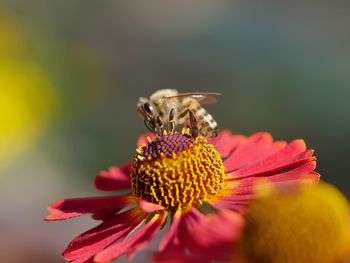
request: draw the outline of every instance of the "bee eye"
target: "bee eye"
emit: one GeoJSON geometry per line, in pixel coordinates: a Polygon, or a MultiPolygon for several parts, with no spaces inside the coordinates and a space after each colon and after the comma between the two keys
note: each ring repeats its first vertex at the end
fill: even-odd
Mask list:
{"type": "Polygon", "coordinates": [[[145,103],[143,106],[146,113],[151,114],[152,114],[153,110],[153,108],[149,103],[145,103]]]}

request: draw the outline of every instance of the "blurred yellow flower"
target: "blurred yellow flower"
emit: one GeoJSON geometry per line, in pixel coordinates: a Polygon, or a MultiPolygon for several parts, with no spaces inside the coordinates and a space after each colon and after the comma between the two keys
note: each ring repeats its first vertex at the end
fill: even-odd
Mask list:
{"type": "Polygon", "coordinates": [[[242,240],[240,246],[243,257],[242,262],[259,263],[334,263],[346,262],[346,258],[350,250],[350,236],[349,205],[346,199],[337,189],[330,185],[325,183],[321,183],[314,186],[302,186],[301,188],[279,193],[275,192],[271,192],[252,203],[246,216],[246,224],[242,240]]]}
{"type": "Polygon", "coordinates": [[[54,111],[56,103],[52,87],[39,68],[34,64],[27,60],[22,51],[22,47],[18,29],[5,13],[0,11],[0,31],[2,35],[0,42],[0,168],[19,153],[33,143],[40,135],[47,125],[51,115],[54,111]]]}
{"type": "Polygon", "coordinates": [[[0,64],[0,168],[7,161],[11,159],[15,154],[24,149],[36,140],[47,124],[50,116],[53,112],[54,104],[54,97],[48,81],[44,78],[39,70],[32,65],[28,65],[23,63],[12,63],[1,61],[0,64]]]}

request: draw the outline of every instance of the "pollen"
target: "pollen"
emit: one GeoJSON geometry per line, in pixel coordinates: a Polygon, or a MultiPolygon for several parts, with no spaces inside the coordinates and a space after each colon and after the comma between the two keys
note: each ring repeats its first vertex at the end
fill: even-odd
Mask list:
{"type": "Polygon", "coordinates": [[[133,193],[137,198],[141,198],[149,202],[161,205],[167,209],[185,209],[192,206],[198,207],[206,200],[220,192],[223,187],[224,175],[224,168],[222,160],[219,154],[213,145],[209,144],[205,138],[201,137],[194,138],[185,131],[183,133],[171,134],[165,134],[152,141],[136,150],[137,154],[132,163],[131,175],[131,180],[133,193]]]}

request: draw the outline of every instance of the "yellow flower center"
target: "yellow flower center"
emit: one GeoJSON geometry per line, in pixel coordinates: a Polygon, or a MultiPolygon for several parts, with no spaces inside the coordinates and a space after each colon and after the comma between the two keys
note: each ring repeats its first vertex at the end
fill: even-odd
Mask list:
{"type": "Polygon", "coordinates": [[[217,194],[223,188],[224,172],[224,166],[220,155],[213,145],[209,144],[206,139],[201,137],[193,138],[189,135],[184,133],[178,134],[164,135],[145,145],[137,149],[138,155],[133,159],[131,173],[131,179],[133,192],[136,197],[144,199],[149,202],[158,204],[168,209],[186,208],[192,206],[200,206],[203,200],[217,194]]]}
{"type": "Polygon", "coordinates": [[[350,249],[349,207],[347,202],[340,192],[333,187],[323,183],[315,186],[302,188],[297,191],[282,194],[274,193],[256,200],[250,205],[248,213],[246,217],[246,225],[243,236],[242,243],[242,247],[243,253],[246,259],[244,262],[279,263],[329,263],[344,262],[344,258],[350,249]]]}

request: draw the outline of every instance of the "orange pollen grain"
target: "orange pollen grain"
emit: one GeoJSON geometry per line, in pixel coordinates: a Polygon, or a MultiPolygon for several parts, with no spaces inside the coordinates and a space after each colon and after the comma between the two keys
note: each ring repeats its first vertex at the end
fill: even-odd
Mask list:
{"type": "Polygon", "coordinates": [[[137,198],[141,198],[152,203],[158,204],[168,209],[186,208],[192,206],[199,207],[204,200],[216,195],[223,188],[224,174],[224,166],[220,155],[213,145],[209,144],[205,138],[201,137],[193,138],[188,134],[168,134],[158,138],[144,146],[137,149],[137,156],[132,160],[131,179],[133,193],[137,198]]]}

